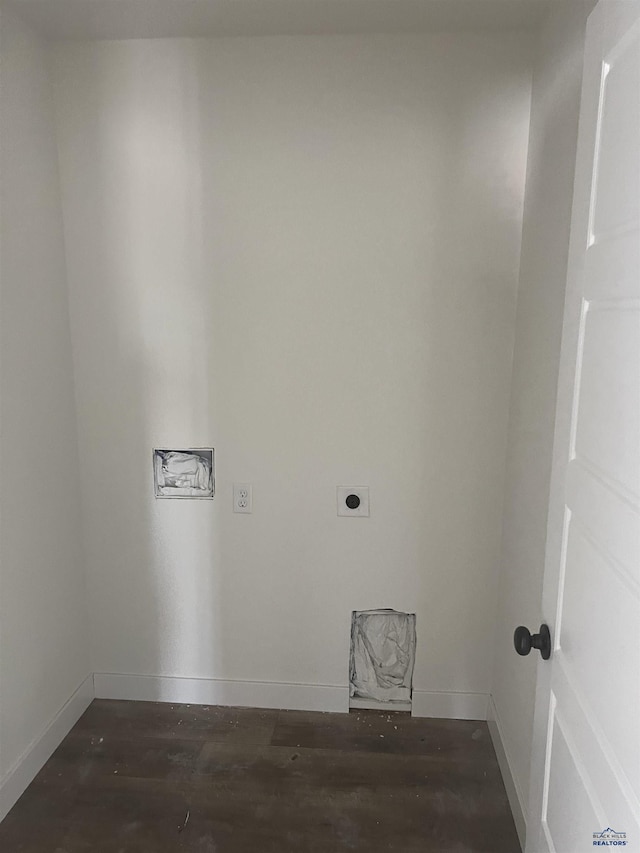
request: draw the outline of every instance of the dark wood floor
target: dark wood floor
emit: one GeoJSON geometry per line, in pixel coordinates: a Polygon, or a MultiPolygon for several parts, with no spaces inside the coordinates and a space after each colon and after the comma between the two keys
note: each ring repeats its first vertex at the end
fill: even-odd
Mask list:
{"type": "Polygon", "coordinates": [[[518,853],[520,848],[485,722],[411,719],[408,715],[373,712],[334,714],[95,700],[0,826],[1,853],[116,853],[186,851],[197,853],[337,853],[341,851],[420,853],[518,853]]]}

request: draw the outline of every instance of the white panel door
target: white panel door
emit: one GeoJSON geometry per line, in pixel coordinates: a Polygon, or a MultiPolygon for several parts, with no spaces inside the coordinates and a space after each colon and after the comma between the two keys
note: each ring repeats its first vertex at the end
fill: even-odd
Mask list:
{"type": "Polygon", "coordinates": [[[556,426],[542,615],[552,630],[551,660],[539,662],[526,853],[581,853],[588,850],[640,851],[640,0],[600,0],[588,22],[556,426]]]}

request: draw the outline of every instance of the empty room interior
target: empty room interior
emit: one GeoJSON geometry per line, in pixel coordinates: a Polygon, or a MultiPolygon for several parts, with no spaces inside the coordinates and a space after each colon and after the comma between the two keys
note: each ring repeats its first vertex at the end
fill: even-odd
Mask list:
{"type": "Polygon", "coordinates": [[[578,853],[600,846],[640,847],[640,446],[640,164],[640,4],[635,0],[352,0],[5,0],[1,7],[0,850],[6,853],[189,851],[196,853],[474,853],[578,853]]]}

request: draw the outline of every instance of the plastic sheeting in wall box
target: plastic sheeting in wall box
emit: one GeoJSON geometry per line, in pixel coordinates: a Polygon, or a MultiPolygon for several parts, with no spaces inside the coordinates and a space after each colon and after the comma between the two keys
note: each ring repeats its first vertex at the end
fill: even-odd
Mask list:
{"type": "Polygon", "coordinates": [[[394,701],[405,702],[411,700],[411,686],[415,657],[416,635],[416,615],[385,609],[367,611],[354,611],[352,618],[350,665],[350,696],[354,698],[371,699],[384,702],[394,701]]]}

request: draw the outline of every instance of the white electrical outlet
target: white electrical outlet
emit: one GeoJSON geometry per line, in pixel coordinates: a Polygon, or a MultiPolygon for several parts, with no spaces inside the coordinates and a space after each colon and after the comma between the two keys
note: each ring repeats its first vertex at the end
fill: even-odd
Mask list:
{"type": "Polygon", "coordinates": [[[338,516],[356,517],[369,517],[370,513],[369,502],[369,486],[337,486],[337,512],[338,516]]]}
{"type": "Polygon", "coordinates": [[[233,511],[236,513],[252,513],[252,488],[251,484],[241,483],[235,483],[233,486],[233,511]]]}

